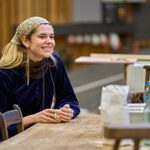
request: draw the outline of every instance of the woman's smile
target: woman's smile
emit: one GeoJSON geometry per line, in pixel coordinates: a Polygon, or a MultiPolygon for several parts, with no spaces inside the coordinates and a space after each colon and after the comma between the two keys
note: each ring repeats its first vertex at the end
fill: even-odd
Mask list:
{"type": "Polygon", "coordinates": [[[49,47],[43,47],[41,48],[45,51],[43,52],[47,52],[51,53],[53,50],[49,47]]]}

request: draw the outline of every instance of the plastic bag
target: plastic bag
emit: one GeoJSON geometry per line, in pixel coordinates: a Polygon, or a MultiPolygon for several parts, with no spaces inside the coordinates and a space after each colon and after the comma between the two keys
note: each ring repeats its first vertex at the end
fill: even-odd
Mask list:
{"type": "Polygon", "coordinates": [[[109,85],[107,86],[102,88],[101,101],[101,111],[102,119],[104,124],[129,124],[129,115],[127,105],[127,100],[129,91],[129,87],[127,86],[113,85],[109,85]]]}
{"type": "MultiPolygon", "coordinates": [[[[100,113],[101,111],[102,121],[103,126],[109,124],[129,124],[130,122],[128,109],[127,104],[127,100],[129,91],[129,87],[125,85],[122,86],[118,85],[109,85],[107,86],[102,88],[101,100],[100,113]]],[[[108,139],[107,140],[104,136],[103,139],[103,144],[106,145],[112,145],[114,144],[114,140],[108,139]]],[[[121,145],[129,145],[133,144],[131,140],[122,140],[121,143],[121,145]]]]}

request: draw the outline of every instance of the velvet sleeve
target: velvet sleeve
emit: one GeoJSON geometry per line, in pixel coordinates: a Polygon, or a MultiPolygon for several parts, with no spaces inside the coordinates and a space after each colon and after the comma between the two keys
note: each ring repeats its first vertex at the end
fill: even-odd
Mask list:
{"type": "MultiPolygon", "coordinates": [[[[13,78],[9,70],[5,70],[1,69],[0,72],[0,112],[3,113],[11,109],[13,109],[10,101],[11,100],[10,96],[11,98],[10,94],[12,82],[10,82],[14,79],[13,78]]],[[[17,133],[16,126],[17,125],[13,125],[8,128],[9,137],[10,137],[16,134],[17,133]]],[[[0,135],[0,139],[2,138],[1,136],[1,132],[0,135]]]]}
{"type": "Polygon", "coordinates": [[[10,83],[11,85],[10,80],[11,76],[10,78],[9,75],[6,70],[1,69],[0,72],[0,112],[2,113],[10,109],[11,109],[11,105],[9,108],[10,100],[9,96],[10,98],[10,83]]]}
{"type": "Polygon", "coordinates": [[[59,108],[65,105],[65,104],[69,104],[70,106],[73,110],[74,111],[73,118],[77,117],[80,112],[80,108],[79,103],[75,94],[69,78],[66,70],[64,66],[62,61],[59,56],[55,54],[56,55],[54,55],[57,60],[57,64],[55,76],[54,75],[55,83],[56,97],[56,101],[55,108],[59,108]]]}

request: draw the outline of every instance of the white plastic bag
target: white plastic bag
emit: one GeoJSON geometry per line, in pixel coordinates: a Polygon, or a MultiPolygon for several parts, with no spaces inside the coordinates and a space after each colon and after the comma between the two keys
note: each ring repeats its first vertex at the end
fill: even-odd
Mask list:
{"type": "MultiPolygon", "coordinates": [[[[129,118],[129,114],[127,104],[127,100],[129,91],[129,87],[125,85],[122,86],[118,85],[109,85],[107,86],[102,88],[101,100],[100,113],[101,111],[102,121],[103,126],[109,124],[129,124],[130,122],[129,118]]],[[[110,139],[105,139],[107,138],[103,137],[103,144],[106,145],[112,145],[114,144],[114,140],[110,139]]],[[[129,145],[133,144],[131,140],[127,139],[121,141],[121,145],[129,145]]]]}
{"type": "Polygon", "coordinates": [[[129,115],[127,107],[127,99],[129,91],[129,87],[125,85],[126,86],[114,85],[109,85],[107,86],[102,88],[101,101],[101,111],[102,119],[104,124],[129,124],[129,115]]]}

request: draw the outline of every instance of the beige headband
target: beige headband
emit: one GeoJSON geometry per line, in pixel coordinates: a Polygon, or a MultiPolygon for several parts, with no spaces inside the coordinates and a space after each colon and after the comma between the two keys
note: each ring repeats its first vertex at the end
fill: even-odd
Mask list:
{"type": "Polygon", "coordinates": [[[15,34],[12,39],[11,42],[12,43],[17,45],[21,45],[22,44],[21,39],[23,36],[28,36],[33,29],[34,29],[41,24],[49,24],[51,23],[47,20],[41,17],[32,17],[30,18],[29,18],[23,21],[17,28],[15,34]]]}

